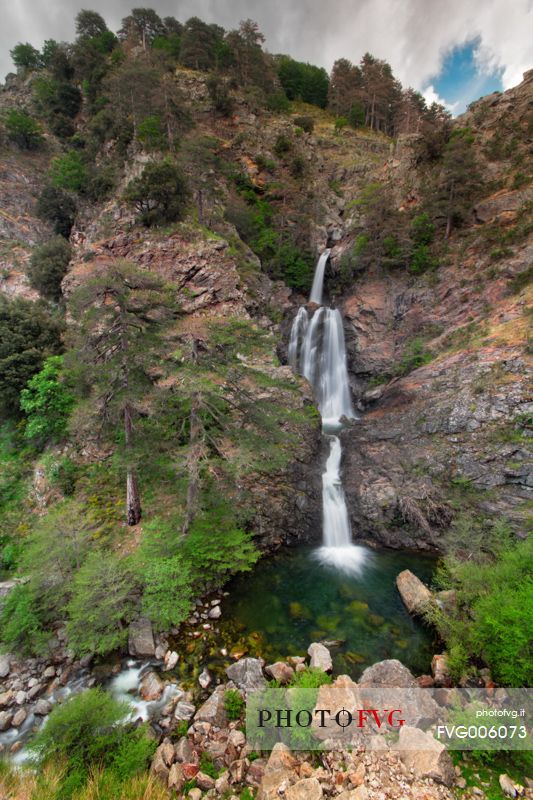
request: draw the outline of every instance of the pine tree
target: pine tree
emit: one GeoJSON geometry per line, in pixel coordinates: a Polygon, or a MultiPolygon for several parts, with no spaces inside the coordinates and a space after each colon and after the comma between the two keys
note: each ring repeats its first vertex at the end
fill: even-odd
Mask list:
{"type": "Polygon", "coordinates": [[[103,267],[74,293],[69,302],[70,313],[79,321],[74,337],[74,348],[70,355],[71,368],[77,372],[81,387],[90,387],[88,400],[91,415],[99,421],[101,431],[116,439],[118,427],[122,427],[123,451],[126,477],[126,514],[128,525],[136,525],[141,517],[141,502],[136,461],[135,420],[139,413],[140,405],[153,388],[151,369],[163,350],[162,331],[165,321],[174,315],[176,308],[171,292],[158,277],[124,261],[113,261],[103,267]]]}

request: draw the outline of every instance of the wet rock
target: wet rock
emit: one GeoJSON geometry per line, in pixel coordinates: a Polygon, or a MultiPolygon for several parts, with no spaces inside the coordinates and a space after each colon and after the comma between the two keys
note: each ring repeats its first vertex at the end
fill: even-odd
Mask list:
{"type": "Polygon", "coordinates": [[[235,683],[238,688],[244,691],[261,689],[267,686],[267,682],[263,675],[262,668],[262,663],[259,659],[249,658],[244,658],[239,661],[231,665],[226,669],[226,673],[230,679],[235,683]]]}
{"type": "Polygon", "coordinates": [[[214,620],[218,619],[222,616],[221,607],[217,605],[212,608],[211,609],[208,614],[209,619],[214,619],[214,620]]]}
{"type": "Polygon", "coordinates": [[[164,683],[154,671],[150,670],[143,676],[140,684],[139,691],[140,696],[146,701],[152,701],[159,700],[164,690],[164,683]]]}
{"type": "Polygon", "coordinates": [[[415,679],[411,672],[398,660],[394,659],[379,662],[365,669],[361,677],[358,682],[359,686],[364,687],[393,688],[415,688],[417,684],[415,679]]]}
{"type": "Polygon", "coordinates": [[[20,727],[27,718],[27,711],[23,708],[22,708],[14,714],[12,722],[12,726],[16,728],[20,727]]]}
{"type": "Polygon", "coordinates": [[[265,671],[270,677],[277,681],[282,685],[284,685],[290,682],[294,676],[294,671],[290,666],[283,662],[276,662],[276,663],[266,666],[265,671]]]}
{"type": "Polygon", "coordinates": [[[165,670],[169,671],[173,670],[176,666],[179,660],[179,656],[177,652],[168,650],[164,657],[165,670]]]}
{"type": "Polygon", "coordinates": [[[406,569],[399,574],[396,579],[396,584],[402,600],[410,614],[422,615],[432,601],[432,593],[418,577],[410,570],[406,569]]]}
{"type": "Polygon", "coordinates": [[[160,661],[164,660],[169,648],[168,649],[168,645],[159,643],[156,647],[155,650],[155,658],[160,661]]]}
{"type": "Polygon", "coordinates": [[[329,651],[322,643],[312,643],[309,647],[307,651],[310,657],[310,667],[325,672],[331,672],[332,668],[332,659],[329,651]]]}
{"type": "Polygon", "coordinates": [[[222,685],[217,687],[211,695],[198,710],[194,717],[195,722],[206,722],[219,727],[223,727],[227,722],[227,715],[224,706],[224,699],[225,687],[222,685]]]}
{"type": "Polygon", "coordinates": [[[36,715],[40,716],[44,716],[50,713],[52,709],[52,704],[42,698],[37,701],[33,710],[36,715]]]}
{"type": "Polygon", "coordinates": [[[28,690],[27,694],[29,700],[33,700],[36,697],[43,691],[45,687],[41,684],[40,683],[36,683],[28,690]]]}
{"type": "Polygon", "coordinates": [[[10,727],[14,716],[12,712],[4,711],[0,711],[0,731],[5,731],[10,727]]]}
{"type": "Polygon", "coordinates": [[[129,627],[129,639],[128,646],[129,654],[141,658],[147,658],[155,656],[155,646],[152,628],[150,620],[146,618],[141,617],[131,623],[129,627]]]}
{"type": "Polygon", "coordinates": [[[306,778],[287,788],[284,796],[286,800],[321,800],[323,797],[323,791],[319,781],[315,778],[306,778]]]}
{"type": "Polygon", "coordinates": [[[204,668],[198,678],[198,682],[202,689],[206,689],[211,684],[212,680],[211,676],[206,668],[204,668]]]}
{"type": "Polygon", "coordinates": [[[434,739],[431,733],[426,733],[419,729],[409,726],[403,726],[400,730],[399,740],[394,747],[399,753],[402,761],[409,770],[412,770],[417,778],[430,778],[449,787],[453,785],[455,777],[454,767],[448,752],[443,744],[434,739]]]}

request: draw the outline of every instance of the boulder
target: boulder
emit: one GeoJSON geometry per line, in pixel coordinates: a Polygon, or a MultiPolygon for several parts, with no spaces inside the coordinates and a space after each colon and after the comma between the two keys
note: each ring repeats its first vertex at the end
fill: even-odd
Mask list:
{"type": "Polygon", "coordinates": [[[173,670],[176,666],[179,660],[179,656],[177,652],[168,650],[164,656],[164,660],[165,670],[168,671],[173,670]]]}
{"type": "Polygon", "coordinates": [[[499,775],[499,783],[503,793],[507,796],[513,798],[517,796],[518,794],[517,788],[512,780],[506,773],[499,775]]]}
{"type": "Polygon", "coordinates": [[[215,620],[220,618],[222,614],[221,609],[219,605],[216,605],[209,611],[208,616],[210,619],[214,619],[215,620]]]}
{"type": "Polygon", "coordinates": [[[432,659],[431,668],[435,685],[442,687],[450,687],[452,683],[448,665],[447,655],[445,653],[441,654],[435,654],[432,659]]]}
{"type": "Polygon", "coordinates": [[[128,646],[129,654],[141,658],[147,658],[155,656],[155,646],[151,622],[148,618],[141,617],[131,623],[129,627],[129,637],[128,646]]]}
{"type": "Polygon", "coordinates": [[[0,678],[5,678],[9,675],[10,671],[10,659],[8,655],[0,656],[0,678]]]}
{"type": "Polygon", "coordinates": [[[13,718],[13,713],[5,711],[0,711],[0,731],[4,731],[8,729],[11,725],[13,718]]]}
{"type": "Polygon", "coordinates": [[[36,715],[40,716],[44,716],[50,713],[52,709],[52,704],[42,698],[37,701],[33,710],[36,715]]]}
{"type": "Polygon", "coordinates": [[[221,728],[227,724],[227,716],[224,703],[225,686],[222,685],[217,687],[211,695],[197,711],[194,717],[195,722],[206,722],[221,728]]]}
{"type": "Polygon", "coordinates": [[[357,684],[362,688],[413,688],[417,687],[417,683],[411,672],[397,659],[390,659],[379,662],[365,669],[357,684]]]}
{"type": "Polygon", "coordinates": [[[282,685],[284,685],[290,682],[294,676],[294,670],[287,664],[283,662],[276,662],[265,667],[265,673],[282,685]]]}
{"type": "Polygon", "coordinates": [[[393,746],[399,753],[401,759],[407,769],[412,770],[417,778],[430,778],[449,787],[453,785],[455,777],[454,766],[445,746],[434,738],[431,733],[426,733],[419,729],[409,726],[403,726],[400,730],[398,742],[393,746]]]}
{"type": "Polygon", "coordinates": [[[317,643],[312,643],[309,647],[307,651],[310,657],[310,667],[325,672],[332,672],[332,660],[330,652],[323,644],[317,643]]]}
{"type": "Polygon", "coordinates": [[[189,721],[193,716],[196,710],[194,705],[188,702],[184,701],[179,701],[176,706],[174,712],[174,719],[179,722],[180,721],[189,721]]]}
{"type": "Polygon", "coordinates": [[[154,671],[150,670],[143,675],[139,689],[140,696],[146,701],[153,701],[158,700],[161,698],[164,688],[164,683],[154,671]]]}
{"type": "Polygon", "coordinates": [[[201,688],[205,689],[211,684],[212,680],[211,676],[206,668],[204,668],[198,678],[198,682],[201,688]]]}
{"type": "Polygon", "coordinates": [[[311,777],[298,781],[293,785],[288,787],[284,795],[285,800],[321,800],[323,797],[323,791],[319,781],[315,778],[311,777]]]}
{"type": "Polygon", "coordinates": [[[185,783],[185,778],[181,764],[173,763],[169,771],[167,782],[168,788],[175,791],[178,795],[180,793],[185,783]]]}
{"type": "Polygon", "coordinates": [[[230,680],[234,682],[238,688],[245,691],[261,689],[267,687],[267,682],[263,675],[262,668],[262,663],[259,659],[249,658],[244,658],[226,668],[226,673],[230,680]]]}
{"type": "Polygon", "coordinates": [[[400,572],[396,579],[396,584],[402,600],[409,613],[416,615],[422,615],[432,600],[432,594],[425,584],[412,572],[407,569],[400,572]]]}
{"type": "Polygon", "coordinates": [[[155,775],[166,784],[168,783],[169,775],[168,750],[167,743],[163,742],[157,749],[154,755],[150,768],[152,773],[155,775]]]}
{"type": "Polygon", "coordinates": [[[209,775],[206,774],[200,771],[198,771],[196,775],[195,780],[199,789],[203,791],[208,791],[215,788],[215,779],[209,775]]]}
{"type": "Polygon", "coordinates": [[[16,728],[23,724],[27,717],[27,712],[24,708],[20,708],[15,714],[12,721],[12,726],[16,728]]]}
{"type": "Polygon", "coordinates": [[[178,762],[183,763],[187,762],[188,763],[192,762],[194,757],[194,750],[190,741],[187,736],[182,736],[179,740],[175,746],[175,757],[178,762]]]}
{"type": "Polygon", "coordinates": [[[361,785],[354,789],[344,791],[339,795],[337,796],[336,800],[368,800],[368,796],[369,796],[367,788],[363,785],[361,785]]]}

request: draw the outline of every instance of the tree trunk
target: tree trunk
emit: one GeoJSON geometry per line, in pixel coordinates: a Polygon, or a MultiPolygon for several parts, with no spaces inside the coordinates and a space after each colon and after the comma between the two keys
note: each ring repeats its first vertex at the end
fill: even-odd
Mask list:
{"type": "Polygon", "coordinates": [[[124,408],[125,443],[126,447],[127,473],[126,499],[127,517],[127,524],[131,526],[138,524],[141,518],[141,504],[138,484],[138,480],[135,467],[130,463],[131,447],[133,432],[131,408],[127,403],[124,408]]]}
{"type": "Polygon", "coordinates": [[[189,480],[187,489],[186,512],[183,528],[183,534],[187,533],[194,519],[196,513],[199,490],[199,484],[200,462],[202,451],[202,443],[200,438],[201,424],[198,413],[200,404],[198,394],[194,393],[191,400],[190,419],[190,438],[189,453],[187,459],[187,464],[189,480]]]}

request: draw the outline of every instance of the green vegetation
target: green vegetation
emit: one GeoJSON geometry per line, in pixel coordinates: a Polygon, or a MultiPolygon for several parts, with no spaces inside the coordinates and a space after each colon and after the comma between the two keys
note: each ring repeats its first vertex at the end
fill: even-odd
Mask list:
{"type": "Polygon", "coordinates": [[[224,707],[228,716],[229,720],[239,720],[244,710],[245,704],[243,699],[239,691],[235,689],[228,689],[224,695],[224,707]]]}
{"type": "Polygon", "coordinates": [[[59,235],[68,238],[74,223],[77,211],[76,203],[70,195],[55,186],[49,185],[44,188],[38,199],[37,210],[38,216],[47,221],[53,224],[54,232],[59,235]]]}
{"type": "Polygon", "coordinates": [[[66,273],[72,253],[70,246],[63,236],[59,235],[40,246],[34,248],[29,264],[28,275],[31,286],[37,290],[43,297],[57,302],[61,296],[61,282],[66,273]]]}
{"type": "Polygon", "coordinates": [[[42,445],[48,441],[64,438],[66,431],[66,423],[75,399],[61,379],[62,364],[63,360],[61,356],[52,356],[45,361],[42,370],[31,378],[26,388],[22,390],[20,398],[20,405],[27,418],[27,422],[24,434],[26,438],[42,445]]]}
{"type": "Polygon", "coordinates": [[[50,313],[45,305],[20,299],[9,300],[2,294],[0,300],[0,394],[4,410],[12,415],[18,413],[20,393],[34,374],[41,369],[45,360],[48,356],[60,353],[62,349],[61,334],[64,326],[60,318],[50,313]]]}
{"type": "Polygon", "coordinates": [[[38,122],[25,112],[13,108],[5,117],[4,122],[6,128],[8,139],[24,150],[36,150],[43,142],[42,129],[38,122]]]}
{"type": "Polygon", "coordinates": [[[146,226],[162,225],[177,221],[183,218],[189,198],[189,193],[186,181],[179,167],[168,159],[146,166],[141,176],[131,181],[126,190],[125,199],[134,205],[139,214],[139,221],[146,226]]]}
{"type": "Polygon", "coordinates": [[[117,701],[99,688],[87,690],[71,698],[65,703],[54,708],[48,720],[30,744],[40,770],[44,771],[49,764],[64,764],[58,798],[69,798],[75,796],[88,784],[95,772],[100,772],[98,779],[102,797],[119,797],[124,784],[133,777],[145,771],[157,744],[148,736],[145,725],[138,728],[124,721],[129,709],[127,704],[117,701]]]}
{"type": "Polygon", "coordinates": [[[462,539],[469,538],[461,546],[456,543],[453,552],[446,558],[438,576],[439,585],[456,590],[456,599],[453,607],[445,612],[433,608],[430,614],[446,644],[450,660],[450,666],[456,679],[469,670],[471,664],[481,661],[488,665],[495,680],[507,686],[528,686],[533,678],[531,644],[533,637],[533,611],[529,600],[533,589],[533,547],[530,539],[513,543],[509,530],[495,529],[489,542],[485,536],[478,548],[474,534],[476,530],[475,523],[463,524],[462,539]]]}

